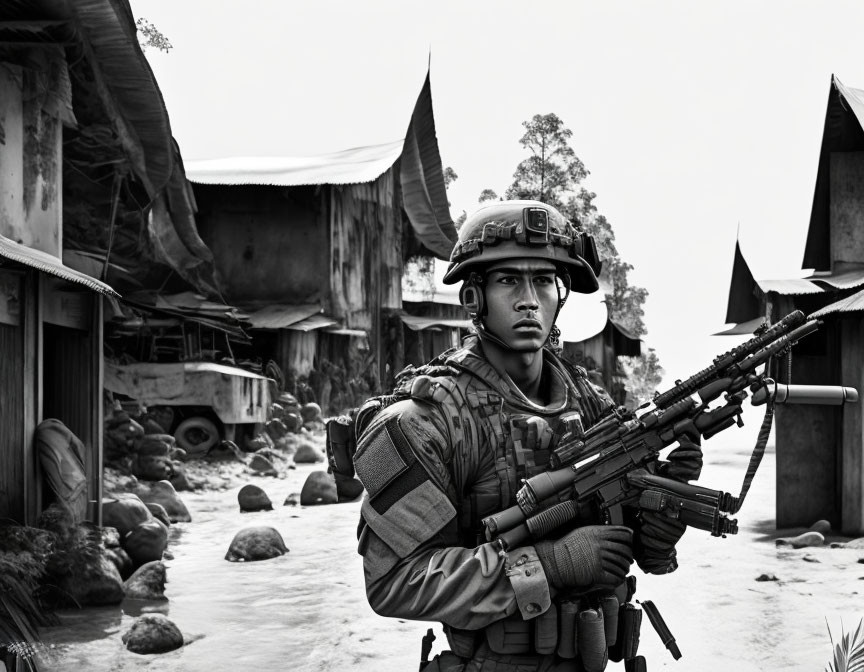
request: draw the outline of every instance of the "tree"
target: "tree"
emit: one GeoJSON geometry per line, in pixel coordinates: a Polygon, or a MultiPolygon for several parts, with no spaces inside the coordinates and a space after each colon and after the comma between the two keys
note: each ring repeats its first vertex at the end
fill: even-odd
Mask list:
{"type": "MultiPolygon", "coordinates": [[[[519,163],[514,173],[512,183],[505,192],[505,198],[539,200],[554,206],[593,237],[603,264],[601,277],[609,288],[605,295],[611,318],[635,336],[643,336],[646,332],[643,307],[648,294],[647,289],[629,284],[629,275],[634,266],[622,260],[615,244],[615,235],[611,224],[605,216],[599,213],[594,203],[595,193],[586,189],[581,183],[590,173],[570,145],[572,133],[556,114],[536,115],[529,121],[522,122],[525,132],[519,142],[531,155],[519,163]]],[[[631,358],[630,368],[635,376],[632,383],[641,390],[653,389],[660,381],[663,372],[655,351],[650,350],[638,358],[631,358]]],[[[481,203],[495,193],[490,189],[484,189],[480,197],[481,203]]]]}
{"type": "Polygon", "coordinates": [[[653,348],[649,348],[647,352],[637,357],[622,357],[622,367],[627,377],[627,388],[633,399],[634,405],[638,407],[644,403],[651,400],[657,387],[661,382],[665,371],[660,365],[658,356],[653,348]]]}
{"type": "Polygon", "coordinates": [[[151,47],[167,53],[173,46],[165,35],[146,19],[144,17],[137,19],[136,24],[137,33],[139,44],[144,52],[151,47]]]}
{"type": "Polygon", "coordinates": [[[500,199],[498,195],[494,190],[490,189],[484,189],[480,194],[478,198],[478,203],[483,203],[487,201],[500,199]]]}

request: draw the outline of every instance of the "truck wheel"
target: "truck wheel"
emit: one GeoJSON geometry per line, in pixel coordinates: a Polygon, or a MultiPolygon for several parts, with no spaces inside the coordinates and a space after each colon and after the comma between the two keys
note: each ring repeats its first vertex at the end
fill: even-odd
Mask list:
{"type": "Polygon", "coordinates": [[[174,436],[178,446],[185,450],[189,459],[203,456],[220,441],[220,433],[216,426],[211,420],[201,417],[193,417],[182,421],[175,430],[174,436]]]}

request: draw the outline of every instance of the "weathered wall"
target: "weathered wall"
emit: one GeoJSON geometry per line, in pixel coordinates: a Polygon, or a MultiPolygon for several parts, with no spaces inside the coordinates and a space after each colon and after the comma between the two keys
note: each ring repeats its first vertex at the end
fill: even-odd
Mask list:
{"type": "Polygon", "coordinates": [[[0,128],[5,139],[0,154],[0,235],[59,257],[62,253],[62,228],[61,223],[62,201],[62,125],[59,119],[42,109],[43,92],[39,89],[45,82],[38,71],[2,62],[0,66],[0,128]]]}
{"type": "MultiPolygon", "coordinates": [[[[864,400],[857,403],[847,404],[842,407],[841,478],[842,487],[841,504],[841,515],[842,531],[847,534],[857,536],[864,534],[864,456],[861,451],[864,444],[864,400]]],[[[839,320],[840,336],[840,381],[842,385],[854,387],[858,390],[860,396],[864,391],[864,319],[858,314],[853,313],[839,320]]]]}
{"type": "Polygon", "coordinates": [[[322,205],[323,191],[312,187],[286,188],[254,186],[223,186],[193,185],[199,211],[197,219],[201,237],[213,253],[217,270],[225,289],[228,303],[256,302],[293,303],[312,303],[325,300],[329,285],[327,276],[329,259],[327,218],[322,205]]]}
{"type": "Polygon", "coordinates": [[[830,202],[829,211],[832,269],[839,263],[864,263],[864,228],[861,224],[864,219],[864,152],[843,152],[830,154],[830,202]]]}

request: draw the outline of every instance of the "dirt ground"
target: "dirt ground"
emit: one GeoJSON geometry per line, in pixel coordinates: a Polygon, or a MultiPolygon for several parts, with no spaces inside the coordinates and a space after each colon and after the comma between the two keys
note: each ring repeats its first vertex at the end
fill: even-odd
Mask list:
{"type": "MultiPolygon", "coordinates": [[[[440,625],[378,617],[365,602],[361,559],[356,552],[356,526],[361,502],[315,507],[282,506],[287,496],[300,490],[307,475],[325,465],[301,465],[278,478],[252,477],[240,464],[192,465],[192,477],[209,478],[211,489],[183,495],[194,521],[172,527],[166,606],[157,608],[176,622],[190,642],[183,649],[159,656],[140,656],[124,650],[119,637],[144,608],[124,602],[120,609],[63,614],[63,625],[45,634],[52,655],[49,670],[150,670],[215,672],[258,667],[302,671],[356,670],[362,672],[417,670],[421,637],[430,626],[438,637],[432,652],[445,646],[440,625]],[[247,524],[272,525],[281,532],[291,552],[281,558],[240,567],[221,558],[235,530],[247,524]],[[246,514],[237,512],[236,493],[248,481],[262,486],[274,502],[274,511],[246,514]]],[[[651,599],[659,608],[684,656],[675,662],[646,621],[643,626],[640,652],[647,656],[650,670],[705,671],[824,670],[832,655],[829,627],[836,642],[842,629],[854,629],[862,615],[858,593],[864,585],[864,549],[822,547],[795,549],[775,545],[776,538],[796,535],[803,530],[774,530],[774,455],[768,453],[739,516],[740,534],[723,539],[690,529],[679,545],[680,570],[664,577],[646,576],[635,570],[638,580],[637,599],[651,599]]],[[[701,484],[737,493],[749,456],[749,447],[735,446],[708,452],[701,484]]],[[[827,542],[850,540],[829,535],[827,542]]]]}

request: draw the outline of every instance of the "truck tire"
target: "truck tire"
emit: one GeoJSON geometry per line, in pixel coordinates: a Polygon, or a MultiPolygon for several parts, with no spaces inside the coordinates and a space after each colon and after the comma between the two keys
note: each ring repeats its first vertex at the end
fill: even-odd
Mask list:
{"type": "Polygon", "coordinates": [[[218,428],[211,420],[200,416],[186,419],[179,424],[175,431],[174,436],[178,446],[186,451],[188,458],[202,457],[221,440],[218,428]]]}

